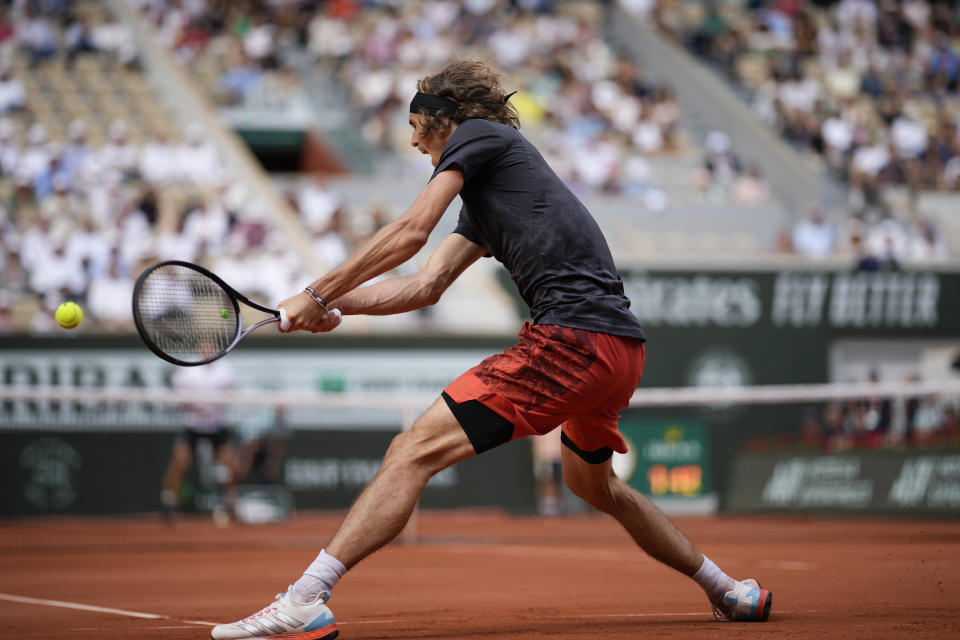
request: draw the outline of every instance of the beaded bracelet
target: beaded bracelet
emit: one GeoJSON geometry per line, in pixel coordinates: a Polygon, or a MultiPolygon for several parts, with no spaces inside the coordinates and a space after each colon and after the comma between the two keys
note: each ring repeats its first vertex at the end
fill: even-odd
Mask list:
{"type": "Polygon", "coordinates": [[[303,289],[312,297],[317,304],[321,306],[325,314],[327,311],[327,304],[325,300],[315,291],[310,287],[308,286],[303,289]]]}

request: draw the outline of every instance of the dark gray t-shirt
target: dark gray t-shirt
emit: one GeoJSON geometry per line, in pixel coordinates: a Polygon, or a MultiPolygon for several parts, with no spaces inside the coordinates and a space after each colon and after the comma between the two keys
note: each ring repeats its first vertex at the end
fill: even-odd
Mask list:
{"type": "Polygon", "coordinates": [[[640,323],[632,312],[607,244],[596,222],[584,206],[551,169],[534,146],[517,131],[506,125],[475,118],[461,123],[445,145],[434,175],[456,166],[464,173],[464,186],[460,193],[463,205],[455,232],[481,246],[506,267],[528,306],[534,323],[556,325],[616,335],[645,339],[640,323]]]}

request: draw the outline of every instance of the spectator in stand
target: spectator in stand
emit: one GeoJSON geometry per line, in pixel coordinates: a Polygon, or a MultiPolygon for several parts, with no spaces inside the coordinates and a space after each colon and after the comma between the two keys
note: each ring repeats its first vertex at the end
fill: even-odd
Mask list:
{"type": "Polygon", "coordinates": [[[87,53],[93,53],[97,51],[92,34],[89,17],[85,16],[81,16],[72,20],[64,32],[64,43],[67,53],[65,63],[67,69],[72,68],[75,60],[79,55],[87,53]]]}
{"type": "Polygon", "coordinates": [[[132,31],[125,25],[109,16],[94,25],[92,29],[92,38],[94,46],[100,54],[119,65],[128,68],[136,68],[138,55],[137,47],[132,31]]]}
{"type": "Polygon", "coordinates": [[[933,223],[919,216],[915,216],[912,222],[911,231],[908,236],[904,256],[906,261],[916,264],[942,263],[948,259],[949,253],[946,244],[933,223]]]}
{"type": "MultiPolygon", "coordinates": [[[[14,297],[10,290],[6,289],[0,289],[0,335],[13,332],[15,328],[13,318],[13,303],[14,297]]],[[[3,266],[1,262],[0,266],[3,266]]]]}
{"type": "Polygon", "coordinates": [[[324,263],[330,268],[337,266],[349,257],[352,250],[349,240],[351,235],[344,209],[338,207],[333,213],[326,228],[316,235],[314,246],[324,263]]]}
{"type": "Polygon", "coordinates": [[[160,185],[169,183],[179,179],[181,170],[177,148],[168,141],[167,133],[157,128],[142,149],[139,161],[138,170],[141,177],[148,182],[155,185],[160,185]]]}
{"type": "Polygon", "coordinates": [[[205,138],[202,127],[197,123],[191,123],[184,132],[184,142],[179,149],[177,161],[180,171],[179,178],[201,185],[212,186],[222,181],[223,177],[223,169],[216,148],[209,142],[205,138]]]}
{"type": "Polygon", "coordinates": [[[697,173],[697,182],[701,189],[713,200],[724,201],[727,197],[729,191],[740,172],[742,166],[737,156],[733,153],[729,136],[724,131],[714,130],[707,135],[705,141],[705,156],[703,170],[697,173]]]}
{"type": "Polygon", "coordinates": [[[867,251],[878,259],[882,264],[891,269],[897,269],[904,259],[908,245],[908,235],[900,223],[892,218],[886,218],[871,227],[868,231],[865,240],[867,251]]]}
{"type": "Polygon", "coordinates": [[[7,176],[12,176],[16,175],[21,156],[21,151],[20,146],[17,140],[17,128],[13,121],[9,118],[3,117],[0,121],[0,175],[7,176]]]}
{"type": "Polygon", "coordinates": [[[827,221],[821,208],[815,205],[810,207],[806,218],[797,223],[793,231],[793,248],[796,253],[814,259],[823,259],[832,253],[836,245],[836,236],[833,226],[827,221]]]}
{"type": "Polygon", "coordinates": [[[197,253],[202,256],[216,254],[221,251],[229,230],[230,224],[229,216],[218,198],[211,195],[203,199],[198,198],[188,204],[184,229],[184,234],[197,242],[200,248],[197,253]]]}
{"type": "Polygon", "coordinates": [[[87,126],[82,120],[76,119],[70,122],[67,127],[67,142],[61,153],[61,161],[62,171],[72,187],[78,178],[79,172],[89,158],[92,152],[91,146],[87,143],[87,126]]]}
{"type": "Polygon", "coordinates": [[[128,124],[123,120],[112,121],[108,128],[109,142],[100,149],[98,159],[106,171],[115,172],[123,179],[131,179],[138,176],[140,153],[140,149],[130,141],[128,124]]]}
{"type": "Polygon", "coordinates": [[[31,66],[35,66],[41,62],[55,56],[58,49],[57,36],[50,19],[29,4],[24,7],[23,19],[16,25],[16,33],[20,47],[28,56],[31,66]]]}
{"type": "Polygon", "coordinates": [[[265,12],[258,12],[254,15],[252,23],[245,31],[242,40],[244,54],[259,64],[262,68],[275,69],[278,65],[276,46],[277,26],[271,22],[265,12]]]}
{"type": "Polygon", "coordinates": [[[242,105],[250,92],[261,82],[262,74],[262,69],[247,56],[240,45],[235,44],[230,47],[225,61],[226,69],[221,75],[218,81],[218,88],[220,96],[220,101],[224,104],[232,106],[242,105]]]}
{"type": "Polygon", "coordinates": [[[92,282],[97,279],[106,275],[110,263],[112,250],[111,241],[107,234],[97,229],[91,219],[87,218],[76,225],[65,242],[65,252],[69,263],[82,266],[88,279],[92,282]]]}
{"type": "Polygon", "coordinates": [[[731,189],[731,196],[734,203],[750,206],[755,206],[767,203],[771,197],[770,187],[764,178],[760,166],[755,164],[750,166],[746,172],[737,177],[731,189]]]}
{"type": "Polygon", "coordinates": [[[342,206],[339,196],[331,189],[327,187],[322,176],[316,174],[309,179],[301,182],[296,192],[293,196],[301,218],[307,229],[316,232],[320,232],[328,227],[331,218],[336,210],[342,206]]]}
{"type": "Polygon", "coordinates": [[[32,184],[39,174],[48,169],[50,161],[50,154],[46,129],[41,123],[34,123],[27,131],[27,145],[24,149],[17,164],[17,178],[24,184],[32,184]]]}
{"type": "Polygon", "coordinates": [[[21,80],[13,76],[8,67],[4,64],[0,64],[0,114],[3,114],[22,110],[26,105],[26,90],[21,80]]]}
{"type": "Polygon", "coordinates": [[[134,284],[132,278],[122,273],[121,258],[119,253],[115,248],[110,257],[106,273],[92,279],[87,296],[86,306],[89,313],[96,317],[101,327],[106,330],[120,329],[128,327],[130,314],[129,301],[132,297],[134,284]]]}

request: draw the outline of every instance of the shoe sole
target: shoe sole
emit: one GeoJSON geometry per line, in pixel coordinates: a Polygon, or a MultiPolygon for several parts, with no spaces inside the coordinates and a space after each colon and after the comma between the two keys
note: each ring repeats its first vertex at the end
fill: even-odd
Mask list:
{"type": "Polygon", "coordinates": [[[333,640],[339,636],[339,630],[335,623],[317,630],[292,634],[260,636],[261,640],[333,640]]]}
{"type": "Polygon", "coordinates": [[[772,606],[772,592],[762,589],[761,588],[759,602],[763,604],[759,607],[753,620],[755,621],[764,622],[768,620],[772,606]]]}

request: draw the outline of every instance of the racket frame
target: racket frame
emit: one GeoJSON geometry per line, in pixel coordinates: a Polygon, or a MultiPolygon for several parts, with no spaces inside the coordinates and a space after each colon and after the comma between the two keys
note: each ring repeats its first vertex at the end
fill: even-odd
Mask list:
{"type": "Polygon", "coordinates": [[[159,357],[173,364],[181,366],[197,366],[207,364],[222,357],[228,353],[249,333],[264,325],[281,321],[281,314],[279,310],[267,307],[249,299],[229,285],[221,278],[201,265],[181,260],[167,260],[152,265],[143,271],[135,283],[132,299],[132,306],[134,322],[141,337],[148,348],[159,357]],[[224,290],[232,302],[237,319],[237,332],[229,345],[208,359],[195,362],[182,361],[158,348],[141,322],[138,303],[139,295],[145,281],[152,272],[164,266],[178,266],[191,269],[210,279],[224,290]],[[241,302],[257,310],[273,315],[244,329],[239,304],[241,302]]]}

